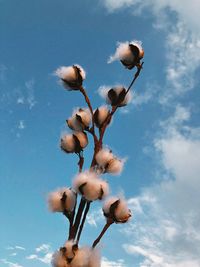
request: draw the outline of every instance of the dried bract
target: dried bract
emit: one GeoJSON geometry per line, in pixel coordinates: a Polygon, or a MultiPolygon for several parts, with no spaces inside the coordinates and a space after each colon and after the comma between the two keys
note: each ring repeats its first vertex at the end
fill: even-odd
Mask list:
{"type": "Polygon", "coordinates": [[[116,106],[121,107],[125,106],[129,103],[131,99],[131,95],[129,91],[128,94],[126,90],[123,86],[117,86],[112,88],[108,91],[106,100],[108,104],[113,105],[111,106],[116,106]]]}

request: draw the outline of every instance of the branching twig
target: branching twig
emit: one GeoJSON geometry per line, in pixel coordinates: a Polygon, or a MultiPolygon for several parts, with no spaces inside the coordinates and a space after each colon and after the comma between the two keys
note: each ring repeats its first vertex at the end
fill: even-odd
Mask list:
{"type": "Polygon", "coordinates": [[[108,219],[107,222],[104,227],[97,239],[95,240],[92,246],[94,249],[97,244],[98,244],[105,233],[110,226],[112,224],[113,224],[114,221],[112,219],[108,219]]]}
{"type": "Polygon", "coordinates": [[[77,244],[79,242],[80,238],[84,225],[86,219],[90,206],[91,202],[87,202],[86,206],[82,220],[82,221],[79,228],[77,239],[76,238],[77,244]]]}

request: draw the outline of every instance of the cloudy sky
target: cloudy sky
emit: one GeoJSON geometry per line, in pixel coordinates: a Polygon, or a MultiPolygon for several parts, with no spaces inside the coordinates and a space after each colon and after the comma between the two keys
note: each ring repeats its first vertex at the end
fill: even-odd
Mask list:
{"type": "MultiPolygon", "coordinates": [[[[132,102],[125,109],[118,112],[105,138],[105,144],[109,145],[115,153],[127,159],[124,171],[120,177],[106,176],[109,181],[113,194],[124,194],[134,215],[130,223],[126,225],[113,225],[101,243],[103,267],[200,267],[200,212],[199,207],[200,185],[200,130],[199,119],[200,25],[199,13],[200,2],[196,0],[89,0],[82,1],[50,0],[20,1],[0,0],[0,135],[0,206],[1,210],[0,231],[0,267],[41,267],[50,266],[51,253],[64,244],[67,233],[67,222],[61,215],[48,213],[46,198],[48,192],[62,186],[70,186],[72,180],[77,171],[77,157],[60,152],[59,143],[60,135],[67,130],[65,123],[74,107],[85,106],[83,99],[77,92],[66,92],[59,84],[53,73],[58,66],[78,63],[86,69],[87,75],[85,85],[95,108],[104,102],[98,94],[98,89],[103,86],[111,86],[119,83],[128,86],[134,72],[123,69],[119,62],[107,63],[110,55],[114,53],[117,42],[136,40],[142,41],[145,51],[144,68],[135,86],[132,102]]],[[[100,211],[101,205],[94,203],[80,244],[91,244],[104,224],[104,219],[100,211]]],[[[86,149],[87,156],[85,169],[89,163],[92,146],[86,149]]]]}

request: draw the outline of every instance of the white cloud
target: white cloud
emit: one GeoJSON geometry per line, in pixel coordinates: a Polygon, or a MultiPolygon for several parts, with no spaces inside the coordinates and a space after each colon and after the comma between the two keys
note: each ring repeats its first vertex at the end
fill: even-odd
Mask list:
{"type": "Polygon", "coordinates": [[[26,125],[25,127],[25,123],[24,120],[20,120],[17,127],[18,127],[19,130],[21,130],[25,129],[26,125]]]}
{"type": "Polygon", "coordinates": [[[162,132],[155,140],[154,144],[162,167],[163,181],[143,190],[140,196],[130,199],[129,203],[135,215],[135,220],[124,231],[135,241],[123,245],[126,252],[134,256],[139,255],[144,258],[140,263],[139,267],[182,267],[191,266],[200,267],[200,223],[200,213],[199,209],[200,181],[199,177],[200,169],[200,129],[184,125],[190,118],[190,110],[178,105],[173,116],[161,124],[162,132]]]}
{"type": "Polygon", "coordinates": [[[26,259],[29,260],[36,260],[42,262],[46,264],[50,264],[51,262],[52,257],[53,253],[50,245],[48,244],[43,244],[39,246],[35,249],[36,253],[37,254],[32,254],[27,256],[26,259]]]}
{"type": "Polygon", "coordinates": [[[134,15],[141,15],[147,9],[151,11],[155,19],[153,26],[157,29],[161,29],[165,31],[166,37],[166,47],[165,51],[166,59],[166,69],[165,67],[166,76],[165,93],[160,99],[161,104],[168,103],[171,98],[182,95],[195,87],[195,76],[196,72],[200,66],[200,27],[198,10],[200,10],[200,0],[190,0],[192,1],[184,0],[104,0],[104,4],[109,11],[116,11],[117,9],[130,7],[134,15]],[[171,12],[169,11],[175,12],[176,18],[172,19],[171,12]]]}
{"type": "Polygon", "coordinates": [[[5,259],[1,259],[0,261],[5,264],[9,266],[10,267],[23,267],[23,266],[17,263],[14,263],[9,261],[5,259]]]}
{"type": "Polygon", "coordinates": [[[49,244],[44,244],[40,245],[40,246],[36,248],[36,252],[44,252],[45,253],[49,251],[51,247],[49,244]]]}
{"type": "Polygon", "coordinates": [[[27,250],[23,247],[18,245],[14,246],[9,246],[5,248],[8,250],[27,250]]]}
{"type": "Polygon", "coordinates": [[[115,261],[109,261],[107,258],[103,257],[101,263],[101,267],[126,267],[124,261],[122,259],[115,261]]]}
{"type": "Polygon", "coordinates": [[[33,79],[25,82],[25,86],[27,90],[27,99],[26,99],[29,106],[29,109],[32,109],[35,105],[37,103],[35,99],[34,92],[34,86],[35,82],[33,79]]]}

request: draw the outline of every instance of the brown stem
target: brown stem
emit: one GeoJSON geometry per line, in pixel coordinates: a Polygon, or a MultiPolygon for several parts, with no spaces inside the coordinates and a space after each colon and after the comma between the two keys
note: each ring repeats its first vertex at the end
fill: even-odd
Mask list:
{"type": "Polygon", "coordinates": [[[97,244],[98,244],[105,233],[110,226],[112,223],[113,225],[113,220],[107,220],[107,222],[104,227],[97,239],[95,240],[92,246],[94,248],[95,248],[97,244]]]}
{"type": "Polygon", "coordinates": [[[86,206],[82,220],[82,221],[79,228],[77,239],[76,242],[77,240],[77,245],[80,239],[81,234],[83,229],[86,218],[90,207],[91,202],[87,202],[86,206]]]}
{"type": "Polygon", "coordinates": [[[82,196],[80,203],[79,202],[79,206],[76,216],[75,221],[72,227],[71,226],[71,231],[69,235],[69,239],[74,239],[76,235],[80,222],[82,215],[83,210],[85,206],[86,201],[85,200],[82,196]]]}
{"type": "Polygon", "coordinates": [[[82,172],[82,170],[84,162],[84,158],[79,152],[78,157],[79,155],[79,160],[78,164],[79,168],[79,172],[82,172]]]}
{"type": "MultiPolygon", "coordinates": [[[[101,127],[99,142],[100,147],[102,147],[103,139],[106,129],[110,122],[112,118],[112,117],[116,111],[119,107],[119,105],[115,105],[117,106],[113,106],[111,111],[104,123],[102,129],[101,127]]],[[[141,71],[144,63],[143,61],[141,64],[138,64],[136,73],[135,73],[134,77],[129,86],[126,92],[125,97],[126,95],[130,90],[133,85],[140,74],[141,71]]]]}

